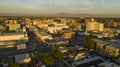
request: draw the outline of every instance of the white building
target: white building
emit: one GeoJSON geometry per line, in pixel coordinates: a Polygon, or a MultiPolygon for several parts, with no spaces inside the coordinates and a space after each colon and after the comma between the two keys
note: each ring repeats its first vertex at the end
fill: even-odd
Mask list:
{"type": "Polygon", "coordinates": [[[55,45],[60,46],[64,46],[69,43],[69,41],[63,38],[59,37],[54,37],[54,38],[50,40],[46,40],[46,44],[49,46],[54,46],[55,45]]]}
{"type": "Polygon", "coordinates": [[[52,36],[51,35],[46,33],[47,32],[39,31],[34,33],[36,34],[35,35],[39,38],[40,38],[41,41],[45,41],[47,39],[52,39],[52,36]]]}
{"type": "Polygon", "coordinates": [[[56,33],[60,30],[62,30],[62,27],[48,27],[47,31],[48,29],[48,32],[52,33],[56,33]]]}
{"type": "Polygon", "coordinates": [[[90,20],[92,21],[87,21],[86,24],[86,30],[89,31],[95,31],[102,32],[104,29],[104,24],[103,23],[99,23],[97,22],[93,19],[90,20]]]}
{"type": "Polygon", "coordinates": [[[48,26],[47,30],[51,33],[56,33],[64,28],[69,28],[65,23],[61,23],[53,22],[53,24],[52,22],[53,26],[48,26]]]}
{"type": "Polygon", "coordinates": [[[38,27],[42,29],[47,29],[48,25],[49,24],[42,23],[38,23],[37,26],[38,27]]]}

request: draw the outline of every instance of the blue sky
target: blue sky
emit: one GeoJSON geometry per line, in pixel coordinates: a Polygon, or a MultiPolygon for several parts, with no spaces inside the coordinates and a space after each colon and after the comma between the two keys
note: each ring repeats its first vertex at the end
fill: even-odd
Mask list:
{"type": "Polygon", "coordinates": [[[96,14],[109,15],[107,14],[116,15],[120,15],[120,0],[0,0],[0,12],[9,13],[13,13],[28,14],[51,14],[63,12],[75,14],[77,13],[90,14],[96,14]]]}

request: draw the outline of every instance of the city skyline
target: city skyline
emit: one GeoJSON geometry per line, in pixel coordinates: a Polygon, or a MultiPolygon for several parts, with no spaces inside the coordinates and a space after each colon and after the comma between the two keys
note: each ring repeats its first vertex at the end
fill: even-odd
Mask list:
{"type": "Polygon", "coordinates": [[[120,3],[119,5],[120,1],[118,0],[108,0],[110,1],[106,0],[1,0],[0,3],[0,12],[6,13],[10,13],[25,14],[33,15],[34,14],[54,14],[64,12],[64,13],[77,14],[86,14],[101,15],[120,15],[120,3]]]}

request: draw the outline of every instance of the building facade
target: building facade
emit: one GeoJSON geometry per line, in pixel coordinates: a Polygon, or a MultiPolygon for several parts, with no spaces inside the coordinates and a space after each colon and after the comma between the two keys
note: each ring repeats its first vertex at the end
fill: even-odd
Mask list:
{"type": "Polygon", "coordinates": [[[119,44],[112,42],[106,42],[99,40],[94,40],[98,43],[96,43],[96,47],[95,48],[98,53],[99,51],[99,53],[104,55],[108,57],[116,57],[120,56],[120,48],[119,44]]]}
{"type": "Polygon", "coordinates": [[[95,31],[102,32],[104,29],[104,24],[103,23],[99,23],[97,22],[93,19],[90,20],[92,21],[87,21],[86,24],[86,30],[89,31],[95,31]]]}
{"type": "Polygon", "coordinates": [[[4,34],[0,36],[0,48],[5,48],[16,47],[18,49],[26,49],[26,42],[28,42],[28,37],[26,33],[4,33],[4,34]]]}

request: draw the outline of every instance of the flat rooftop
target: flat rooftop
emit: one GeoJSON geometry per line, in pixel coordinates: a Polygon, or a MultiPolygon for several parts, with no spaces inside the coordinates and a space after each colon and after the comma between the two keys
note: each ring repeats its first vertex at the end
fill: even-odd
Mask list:
{"type": "Polygon", "coordinates": [[[94,41],[100,43],[104,45],[108,45],[113,47],[116,48],[120,48],[120,43],[117,39],[117,41],[105,41],[98,39],[94,39],[94,41]]]}
{"type": "Polygon", "coordinates": [[[115,42],[108,42],[108,45],[113,46],[115,48],[120,48],[120,44],[115,42]]]}
{"type": "Polygon", "coordinates": [[[42,31],[38,31],[39,34],[43,36],[49,36],[51,35],[47,33],[42,31]]]}
{"type": "Polygon", "coordinates": [[[95,57],[88,59],[77,61],[78,62],[73,62],[74,65],[76,65],[76,67],[88,67],[93,66],[98,67],[98,63],[99,64],[104,62],[101,57],[95,56],[97,57],[95,57]]]}
{"type": "Polygon", "coordinates": [[[100,43],[104,45],[107,45],[108,43],[108,42],[98,39],[93,39],[95,42],[100,43]]]}
{"type": "Polygon", "coordinates": [[[24,33],[22,32],[17,32],[13,33],[3,33],[2,36],[6,36],[17,35],[24,35],[24,33]]]}
{"type": "Polygon", "coordinates": [[[23,54],[15,55],[15,62],[22,63],[23,63],[23,60],[26,59],[31,59],[31,58],[29,54],[30,53],[27,53],[23,54]]]}
{"type": "Polygon", "coordinates": [[[50,43],[60,42],[64,42],[69,41],[65,39],[60,37],[55,37],[51,40],[45,40],[50,43]]]}

